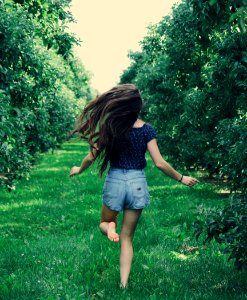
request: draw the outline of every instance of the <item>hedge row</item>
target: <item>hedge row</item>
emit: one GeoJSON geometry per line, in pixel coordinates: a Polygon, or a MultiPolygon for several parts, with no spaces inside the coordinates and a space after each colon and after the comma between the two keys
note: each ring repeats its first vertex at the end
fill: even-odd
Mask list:
{"type": "Polygon", "coordinates": [[[38,153],[58,147],[64,140],[73,123],[80,107],[90,96],[89,75],[80,62],[72,54],[72,46],[75,42],[74,37],[69,35],[65,32],[65,19],[59,23],[57,15],[61,15],[61,6],[57,11],[53,9],[49,14],[49,7],[53,1],[43,1],[43,7],[40,1],[23,1],[22,5],[13,2],[9,2],[0,8],[0,117],[1,121],[0,130],[0,182],[11,190],[14,186],[16,181],[24,176],[28,177],[32,165],[35,161],[38,153]],[[64,37],[64,33],[67,38],[63,43],[63,49],[58,42],[64,37]],[[43,17],[40,22],[40,15],[46,11],[46,24],[43,17]],[[35,3],[41,4],[34,12],[35,3]],[[54,32],[48,31],[52,24],[54,32]],[[59,26],[59,32],[55,30],[59,26]],[[32,14],[29,12],[33,8],[32,14]]]}

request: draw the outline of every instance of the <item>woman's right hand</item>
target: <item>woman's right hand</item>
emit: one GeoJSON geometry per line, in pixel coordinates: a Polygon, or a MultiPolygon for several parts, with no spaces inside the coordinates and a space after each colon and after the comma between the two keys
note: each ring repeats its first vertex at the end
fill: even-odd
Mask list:
{"type": "Polygon", "coordinates": [[[77,175],[81,173],[81,169],[82,168],[78,167],[75,166],[71,168],[70,175],[71,176],[77,175]]]}
{"type": "Polygon", "coordinates": [[[196,184],[200,182],[201,181],[199,181],[196,179],[189,176],[183,176],[181,183],[183,183],[183,184],[188,186],[191,187],[196,184]]]}

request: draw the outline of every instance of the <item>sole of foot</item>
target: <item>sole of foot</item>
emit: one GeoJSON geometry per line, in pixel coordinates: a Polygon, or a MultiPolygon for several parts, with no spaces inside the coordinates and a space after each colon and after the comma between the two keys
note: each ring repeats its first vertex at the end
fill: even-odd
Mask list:
{"type": "Polygon", "coordinates": [[[114,242],[119,242],[119,236],[116,232],[116,224],[114,222],[110,222],[108,226],[108,230],[107,233],[108,239],[114,242]]]}

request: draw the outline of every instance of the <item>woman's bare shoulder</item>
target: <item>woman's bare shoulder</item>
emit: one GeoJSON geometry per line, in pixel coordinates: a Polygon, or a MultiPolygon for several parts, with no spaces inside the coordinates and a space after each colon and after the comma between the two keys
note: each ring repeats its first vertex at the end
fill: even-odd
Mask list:
{"type": "Polygon", "coordinates": [[[139,128],[143,127],[143,126],[145,123],[143,120],[139,119],[137,119],[133,126],[135,128],[139,128]]]}

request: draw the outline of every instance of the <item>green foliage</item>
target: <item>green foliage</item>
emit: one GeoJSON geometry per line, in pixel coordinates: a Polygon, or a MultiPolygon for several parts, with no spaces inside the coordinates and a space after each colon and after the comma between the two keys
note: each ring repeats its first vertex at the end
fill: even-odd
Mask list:
{"type": "Polygon", "coordinates": [[[218,151],[217,155],[219,156],[218,161],[221,163],[220,168],[221,172],[221,176],[228,176],[229,183],[232,190],[241,190],[245,193],[247,190],[247,149],[246,145],[247,137],[247,116],[242,116],[244,117],[228,120],[230,119],[226,119],[221,121],[217,129],[217,133],[216,138],[217,139],[218,151]]]}
{"type": "Polygon", "coordinates": [[[36,30],[38,34],[42,39],[44,44],[48,49],[52,48],[56,50],[57,53],[61,55],[66,59],[72,54],[72,49],[74,44],[78,44],[78,41],[73,34],[70,34],[65,31],[68,22],[72,22],[74,20],[72,15],[70,11],[68,10],[71,0],[14,0],[13,2],[21,5],[26,11],[29,19],[34,19],[38,22],[39,26],[36,30]]]}
{"type": "MultiPolygon", "coordinates": [[[[1,138],[0,151],[1,156],[0,173],[0,184],[5,185],[11,190],[14,186],[16,180],[24,176],[28,177],[31,165],[35,162],[38,153],[57,147],[64,141],[68,132],[72,128],[75,117],[79,115],[79,107],[90,97],[89,76],[80,62],[72,56],[69,48],[62,54],[56,40],[53,46],[48,49],[44,42],[43,36],[45,25],[48,31],[51,23],[40,22],[42,14],[37,12],[30,15],[29,7],[41,1],[27,1],[21,6],[10,2],[0,9],[0,83],[1,119],[0,134],[1,138]]],[[[61,31],[61,39],[68,34],[61,31]]],[[[60,7],[57,12],[51,12],[54,16],[59,13],[60,7]]],[[[46,4],[51,2],[43,1],[41,7],[46,4]]],[[[61,27],[57,22],[57,28],[61,27]]]]}
{"type": "Polygon", "coordinates": [[[0,166],[1,178],[2,184],[5,184],[8,188],[12,188],[14,178],[19,179],[25,174],[27,175],[30,170],[31,164],[33,158],[26,144],[26,135],[24,130],[22,130],[23,126],[27,123],[31,123],[33,121],[34,117],[33,113],[27,109],[24,108],[22,111],[17,108],[12,108],[9,100],[7,96],[0,90],[0,113],[1,119],[0,136],[1,140],[0,157],[0,166]]]}
{"type": "MultiPolygon", "coordinates": [[[[233,120],[241,118],[247,110],[246,96],[246,84],[245,80],[247,73],[246,57],[247,35],[241,31],[237,22],[228,22],[233,10],[231,1],[218,2],[200,1],[188,1],[183,2],[173,9],[172,17],[166,17],[159,23],[150,27],[148,35],[142,40],[142,52],[130,56],[133,62],[129,68],[121,75],[121,82],[133,82],[137,84],[141,91],[146,104],[144,114],[156,127],[158,131],[160,144],[164,153],[173,159],[175,166],[198,169],[203,168],[207,170],[210,175],[225,174],[226,168],[223,172],[223,153],[220,153],[219,139],[224,139],[223,135],[219,137],[218,127],[222,120],[233,120]]],[[[233,6],[236,11],[241,8],[233,6]]]]}
{"type": "Polygon", "coordinates": [[[207,217],[205,227],[203,227],[204,220],[199,220],[194,223],[194,233],[197,239],[203,232],[206,226],[207,229],[207,237],[204,241],[204,244],[213,240],[214,239],[219,243],[223,243],[226,245],[225,252],[226,253],[230,254],[228,260],[233,259],[235,266],[238,270],[247,270],[247,195],[236,196],[232,197],[232,201],[231,204],[222,209],[207,210],[208,217],[207,217]]]}

